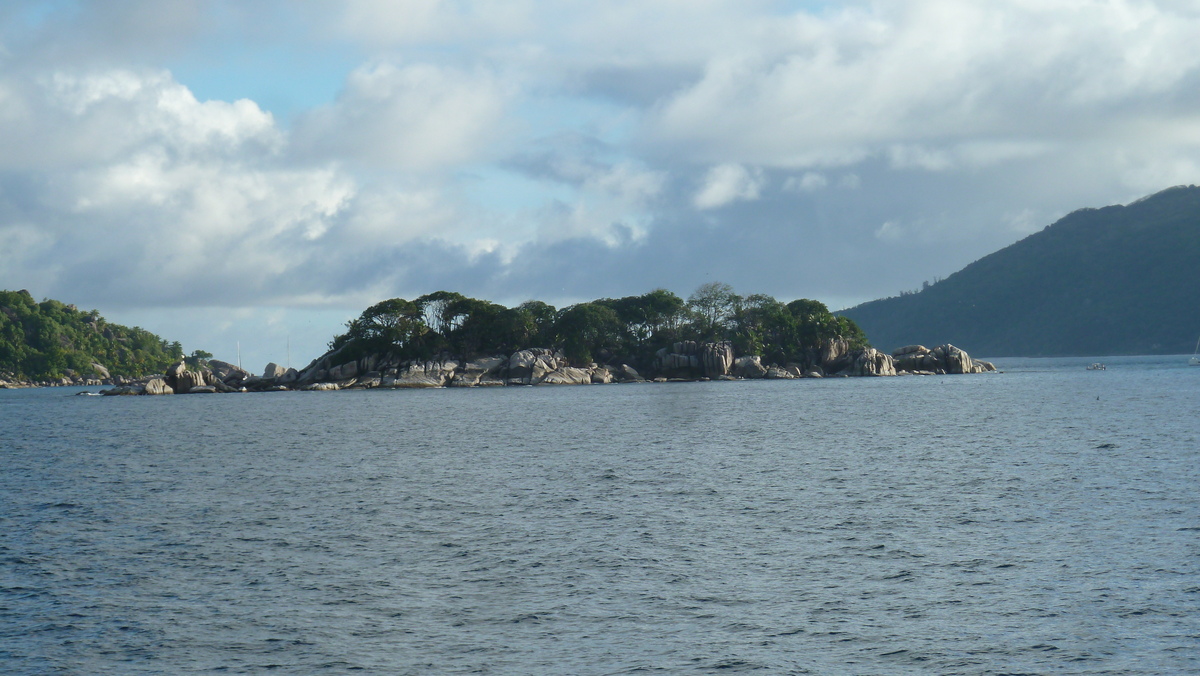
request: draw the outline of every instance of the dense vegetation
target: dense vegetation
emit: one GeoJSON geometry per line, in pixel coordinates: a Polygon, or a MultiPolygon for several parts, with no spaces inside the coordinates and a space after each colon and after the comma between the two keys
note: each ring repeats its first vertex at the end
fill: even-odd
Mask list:
{"type": "Polygon", "coordinates": [[[330,342],[330,350],[342,349],[345,356],[354,358],[373,353],[391,353],[403,358],[426,359],[444,352],[465,358],[488,354],[507,353],[530,347],[559,347],[573,363],[604,362],[616,359],[632,364],[649,365],[656,351],[679,341],[731,341],[737,354],[759,354],[769,362],[803,361],[809,352],[836,338],[845,338],[855,348],[866,346],[865,337],[852,320],[832,315],[822,302],[802,299],[785,304],[765,295],[738,296],[727,284],[711,283],[700,287],[685,301],[670,291],[659,289],[637,296],[596,300],[558,309],[537,300],[512,308],[442,290],[411,300],[396,298],[375,304],[347,324],[347,331],[330,342]]]}
{"type": "Polygon", "coordinates": [[[148,331],[109,323],[94,310],[85,312],[55,300],[36,302],[27,291],[0,291],[0,371],[22,379],[39,381],[71,375],[95,376],[98,372],[92,364],[100,364],[112,375],[139,376],[164,371],[173,362],[184,357],[179,342],[168,343],[148,331]]]}
{"type": "Polygon", "coordinates": [[[890,350],[903,344],[948,342],[970,346],[972,353],[994,356],[1161,354],[1191,353],[1200,332],[1200,306],[1195,295],[1200,286],[1200,188],[1189,186],[1170,189],[1127,205],[1075,211],[1044,229],[916,293],[869,302],[844,312],[861,326],[876,346],[890,350]]]}

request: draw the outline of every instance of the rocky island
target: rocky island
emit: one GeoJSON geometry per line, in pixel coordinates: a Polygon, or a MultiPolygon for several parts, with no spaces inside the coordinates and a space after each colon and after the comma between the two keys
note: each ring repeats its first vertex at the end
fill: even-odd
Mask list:
{"type": "Polygon", "coordinates": [[[972,359],[965,351],[948,344],[929,349],[922,346],[909,346],[889,355],[870,348],[850,351],[844,341],[831,344],[816,363],[764,364],[760,355],[735,356],[731,342],[697,344],[690,340],[657,351],[655,372],[646,377],[628,363],[573,365],[560,349],[538,348],[520,350],[510,355],[495,355],[464,360],[445,354],[429,360],[400,359],[393,354],[375,354],[343,362],[338,351],[331,351],[299,371],[268,363],[262,375],[253,375],[230,363],[214,360],[199,368],[190,368],[181,360],[164,375],[102,391],[106,395],[146,395],[281,391],[325,391],[349,389],[570,385],[717,380],[819,378],[826,377],[920,375],[985,373],[996,370],[989,362],[972,359]]]}

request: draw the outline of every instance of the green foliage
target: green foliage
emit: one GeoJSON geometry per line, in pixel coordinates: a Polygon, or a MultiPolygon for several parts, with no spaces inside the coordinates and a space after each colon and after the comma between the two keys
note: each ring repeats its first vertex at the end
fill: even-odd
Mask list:
{"type": "Polygon", "coordinates": [[[578,304],[565,309],[559,315],[556,325],[556,336],[567,358],[575,363],[587,363],[593,361],[595,355],[602,350],[611,349],[618,346],[624,327],[616,312],[611,308],[597,302],[578,304]]]}
{"type": "Polygon", "coordinates": [[[467,359],[483,354],[505,354],[529,347],[559,347],[573,364],[618,359],[645,366],[653,362],[655,351],[678,341],[732,340],[738,353],[760,354],[772,363],[805,362],[812,351],[835,339],[847,339],[856,347],[866,347],[865,336],[850,319],[835,317],[818,301],[798,300],[786,305],[767,295],[738,296],[728,284],[712,283],[699,287],[686,303],[672,292],[659,288],[643,295],[575,304],[560,311],[540,301],[527,301],[514,309],[441,290],[410,301],[396,297],[372,306],[347,324],[347,331],[329,343],[348,360],[374,353],[389,353],[404,359],[429,358],[443,351],[467,359]]]}
{"type": "Polygon", "coordinates": [[[136,377],[161,372],[184,356],[179,342],[169,343],[141,328],[110,324],[94,310],[85,312],[50,298],[37,303],[27,291],[0,291],[0,371],[33,380],[60,378],[71,373],[86,376],[98,375],[93,363],[103,365],[110,374],[136,377]]]}
{"type": "Polygon", "coordinates": [[[687,305],[693,314],[693,331],[699,340],[712,341],[728,338],[725,330],[729,327],[730,321],[741,300],[730,285],[719,282],[710,282],[701,286],[688,298],[687,305]]]}
{"type": "Polygon", "coordinates": [[[869,302],[843,312],[864,328],[874,343],[889,350],[912,343],[937,344],[948,342],[969,347],[972,353],[987,356],[1041,356],[1192,353],[1200,329],[1195,292],[1200,286],[1200,187],[1172,188],[1127,205],[1076,211],[1027,238],[985,257],[915,293],[869,302]]]}
{"type": "Polygon", "coordinates": [[[359,317],[348,322],[346,333],[335,337],[330,344],[330,349],[346,349],[346,356],[356,358],[372,352],[391,352],[404,357],[424,357],[430,341],[426,339],[430,331],[425,322],[423,308],[417,303],[400,298],[394,298],[372,305],[362,312],[359,317]]]}
{"type": "Polygon", "coordinates": [[[198,368],[207,365],[208,361],[213,358],[213,354],[203,350],[194,350],[189,356],[184,359],[185,363],[191,368],[198,368]]]}

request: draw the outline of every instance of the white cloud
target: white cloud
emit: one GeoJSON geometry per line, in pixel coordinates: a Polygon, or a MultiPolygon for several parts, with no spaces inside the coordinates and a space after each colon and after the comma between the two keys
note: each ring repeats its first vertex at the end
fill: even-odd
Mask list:
{"type": "Polygon", "coordinates": [[[790,176],[784,183],[783,188],[785,191],[798,192],[811,192],[823,189],[828,186],[829,182],[827,178],[822,174],[817,172],[806,172],[800,176],[790,176]]]}
{"type": "Polygon", "coordinates": [[[245,158],[276,153],[284,141],[271,116],[248,99],[231,103],[218,101],[198,102],[190,91],[161,70],[140,72],[123,69],[83,72],[54,71],[32,75],[14,74],[0,79],[0,119],[5,120],[6,133],[0,136],[0,167],[18,170],[59,169],[123,160],[129,155],[153,147],[179,155],[203,154],[245,158]]]}
{"type": "Polygon", "coordinates": [[[711,168],[705,175],[702,186],[692,199],[695,208],[703,210],[724,206],[736,201],[757,200],[765,181],[760,169],[749,170],[740,164],[723,164],[711,168]]]}
{"type": "Polygon", "coordinates": [[[1200,73],[1200,54],[1191,47],[1200,25],[1198,9],[1119,1],[1108,2],[1029,2],[965,3],[934,1],[872,5],[866,10],[853,7],[818,17],[801,15],[776,25],[776,40],[714,49],[706,62],[704,76],[657,106],[647,131],[648,138],[698,162],[729,161],[779,167],[854,164],[869,155],[904,147],[904,166],[949,167],[956,161],[995,161],[995,154],[940,156],[948,148],[1000,138],[1016,144],[1041,145],[1048,139],[1089,133],[1095,120],[1136,120],[1144,109],[1178,107],[1169,93],[1200,73]]]}
{"type": "Polygon", "coordinates": [[[468,71],[426,64],[399,65],[380,63],[358,69],[349,75],[344,91],[335,104],[310,112],[299,121],[293,137],[298,155],[394,169],[423,170],[451,167],[491,156],[495,145],[506,138],[504,113],[511,93],[506,85],[486,70],[468,71]]]}
{"type": "Polygon", "coordinates": [[[874,235],[878,239],[893,242],[903,239],[907,234],[905,228],[896,221],[890,220],[885,222],[876,229],[874,235]]]}

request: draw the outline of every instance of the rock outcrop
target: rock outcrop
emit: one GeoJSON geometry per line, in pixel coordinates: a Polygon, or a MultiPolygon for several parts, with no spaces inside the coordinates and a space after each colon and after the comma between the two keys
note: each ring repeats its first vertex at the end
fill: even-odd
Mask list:
{"type": "Polygon", "coordinates": [[[705,377],[713,378],[729,374],[734,362],[734,351],[731,343],[727,341],[716,343],[705,343],[701,348],[701,360],[705,377]]]}
{"type": "Polygon", "coordinates": [[[165,395],[174,394],[174,389],[161,378],[155,378],[148,381],[144,387],[145,394],[152,395],[165,395]]]}
{"type": "Polygon", "coordinates": [[[545,374],[540,380],[538,384],[551,385],[575,385],[592,384],[592,371],[588,369],[565,366],[559,366],[558,368],[545,374]]]}
{"type": "Polygon", "coordinates": [[[858,376],[893,376],[897,375],[892,356],[878,351],[873,348],[852,353],[850,365],[842,372],[847,375],[858,376]]]}
{"type": "Polygon", "coordinates": [[[455,360],[437,361],[411,362],[381,378],[378,386],[396,388],[417,388],[444,387],[452,380],[459,365],[455,360]]]}
{"type": "Polygon", "coordinates": [[[931,349],[918,345],[907,346],[894,351],[893,356],[897,370],[901,372],[924,374],[961,374],[982,373],[995,371],[995,367],[990,362],[973,360],[967,352],[951,344],[946,344],[931,349]]]}
{"type": "Polygon", "coordinates": [[[656,353],[655,370],[666,377],[692,379],[703,377],[712,379],[730,374],[735,362],[732,345],[729,341],[702,343],[691,341],[681,341],[673,344],[670,349],[662,348],[656,353]]]}
{"type": "Polygon", "coordinates": [[[534,348],[516,352],[509,359],[507,370],[507,384],[512,385],[534,385],[540,383],[549,374],[559,368],[559,363],[563,358],[562,354],[546,348],[534,348]]]}
{"type": "Polygon", "coordinates": [[[505,384],[502,374],[509,361],[509,357],[499,356],[478,358],[461,364],[454,374],[448,385],[458,387],[493,386],[501,386],[505,384]]]}
{"type": "Polygon", "coordinates": [[[210,360],[207,365],[208,368],[216,379],[230,386],[238,386],[243,381],[250,377],[250,373],[239,367],[230,363],[218,360],[210,360]]]}
{"type": "Polygon", "coordinates": [[[768,369],[761,362],[761,358],[757,355],[745,355],[736,359],[733,364],[732,375],[740,378],[755,379],[767,377],[768,369]]]}

